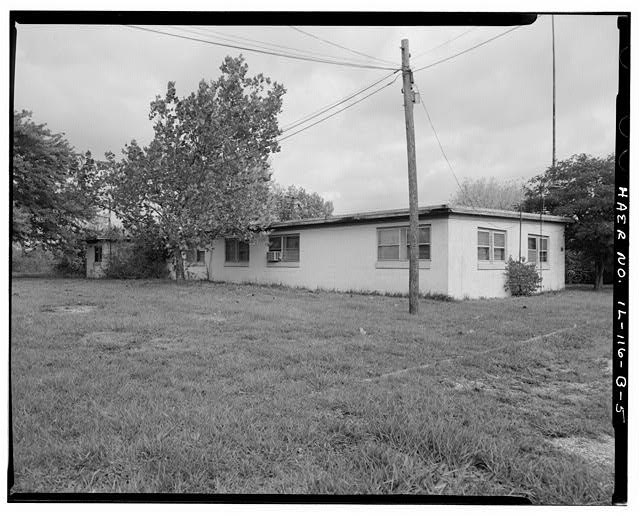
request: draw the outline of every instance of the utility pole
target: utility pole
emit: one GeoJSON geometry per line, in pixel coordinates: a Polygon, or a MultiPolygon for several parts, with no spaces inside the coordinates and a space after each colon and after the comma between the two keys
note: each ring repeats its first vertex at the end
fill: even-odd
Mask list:
{"type": "Polygon", "coordinates": [[[405,120],[407,145],[408,169],[410,226],[408,235],[409,247],[409,314],[418,314],[419,275],[418,256],[418,203],[417,180],[415,146],[414,121],[413,115],[414,93],[412,89],[413,75],[410,66],[409,40],[404,38],[401,42],[402,70],[405,120]]]}

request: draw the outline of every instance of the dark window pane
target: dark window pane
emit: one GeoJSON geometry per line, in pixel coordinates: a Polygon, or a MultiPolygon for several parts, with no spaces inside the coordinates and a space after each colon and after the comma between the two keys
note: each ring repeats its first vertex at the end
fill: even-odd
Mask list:
{"type": "Polygon", "coordinates": [[[486,231],[478,231],[478,245],[481,246],[489,246],[490,244],[490,233],[486,231]]]}
{"type": "Polygon", "coordinates": [[[548,239],[546,238],[541,238],[540,241],[540,249],[546,251],[547,249],[548,239]]]}
{"type": "Polygon", "coordinates": [[[503,248],[495,248],[494,251],[494,260],[497,261],[504,261],[505,259],[505,249],[503,248]]]}
{"type": "Polygon", "coordinates": [[[95,246],[95,250],[94,259],[95,262],[101,262],[102,260],[102,247],[101,245],[99,246],[95,246]]]}
{"type": "Polygon", "coordinates": [[[391,228],[387,229],[378,229],[378,244],[382,246],[389,245],[395,245],[399,244],[400,232],[398,228],[391,228]]]}
{"type": "Polygon", "coordinates": [[[544,263],[545,263],[549,260],[548,259],[547,251],[540,251],[540,261],[544,263]]]}
{"type": "Polygon", "coordinates": [[[478,247],[478,260],[487,260],[487,262],[490,258],[489,248],[487,247],[478,247]]]}
{"type": "Polygon", "coordinates": [[[535,249],[528,251],[528,261],[532,263],[535,263],[536,261],[536,253],[535,249]]]}
{"type": "Polygon", "coordinates": [[[269,251],[281,251],[282,247],[282,237],[278,236],[273,236],[269,238],[269,251]]]}
{"type": "Polygon", "coordinates": [[[419,259],[430,259],[430,245],[424,245],[424,244],[419,246],[419,259]]]}
{"type": "Polygon", "coordinates": [[[419,243],[422,244],[426,244],[430,243],[430,229],[429,227],[419,228],[419,243]]]}
{"type": "Polygon", "coordinates": [[[248,242],[244,242],[240,241],[242,242],[238,242],[238,261],[241,262],[248,262],[249,260],[249,246],[248,242]]]}
{"type": "Polygon", "coordinates": [[[498,232],[494,233],[494,246],[499,247],[505,247],[505,234],[503,233],[496,233],[498,232]]]}
{"type": "Polygon", "coordinates": [[[225,261],[229,262],[233,262],[237,260],[236,254],[237,246],[237,239],[225,239],[225,261]]]}
{"type": "Polygon", "coordinates": [[[300,237],[298,236],[286,236],[285,239],[285,248],[286,250],[290,250],[299,249],[300,247],[300,237]]]}
{"type": "Polygon", "coordinates": [[[528,237],[528,249],[531,250],[535,250],[537,249],[536,242],[536,238],[534,237],[528,237]]]}
{"type": "Polygon", "coordinates": [[[205,259],[205,251],[201,250],[198,250],[197,253],[197,262],[200,263],[204,263],[205,259]]]}

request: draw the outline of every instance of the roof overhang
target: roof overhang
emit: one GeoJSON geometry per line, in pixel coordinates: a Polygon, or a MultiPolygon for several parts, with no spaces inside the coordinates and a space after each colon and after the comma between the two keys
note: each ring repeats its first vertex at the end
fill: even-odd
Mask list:
{"type": "MultiPolygon", "coordinates": [[[[480,208],[472,208],[460,206],[451,206],[447,204],[418,207],[419,219],[450,217],[448,216],[455,215],[470,217],[503,218],[513,220],[521,220],[539,221],[555,223],[569,223],[573,222],[572,218],[551,215],[512,211],[480,208]]],[[[292,228],[308,228],[322,226],[346,225],[378,222],[409,221],[409,209],[396,209],[380,211],[354,213],[328,217],[276,222],[269,225],[269,230],[282,230],[292,228]]]]}

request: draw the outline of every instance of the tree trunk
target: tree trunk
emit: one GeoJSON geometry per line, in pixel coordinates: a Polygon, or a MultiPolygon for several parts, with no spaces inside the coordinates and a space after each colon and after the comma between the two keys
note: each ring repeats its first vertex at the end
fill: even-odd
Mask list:
{"type": "Polygon", "coordinates": [[[182,251],[178,248],[174,249],[175,269],[175,273],[176,281],[182,281],[185,279],[184,268],[184,264],[182,256],[182,251]]]}
{"type": "Polygon", "coordinates": [[[595,263],[594,290],[598,290],[602,287],[603,281],[604,265],[604,261],[598,258],[595,263]]]}

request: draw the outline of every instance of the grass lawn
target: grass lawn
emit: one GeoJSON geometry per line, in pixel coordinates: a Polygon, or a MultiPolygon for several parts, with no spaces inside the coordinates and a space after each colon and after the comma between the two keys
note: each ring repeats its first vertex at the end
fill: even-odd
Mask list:
{"type": "Polygon", "coordinates": [[[249,285],[23,278],[12,280],[11,347],[15,481],[14,492],[337,493],[341,494],[384,493],[480,495],[520,495],[542,504],[609,504],[613,488],[610,360],[612,291],[571,290],[527,298],[449,302],[422,299],[419,316],[409,316],[407,298],[341,294],[249,285]]]}

